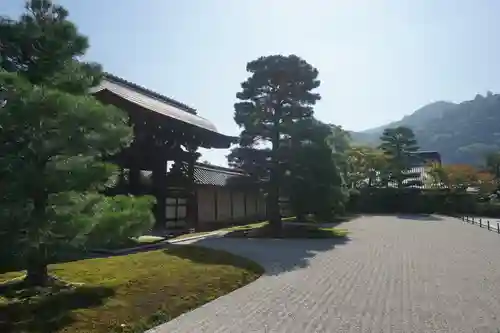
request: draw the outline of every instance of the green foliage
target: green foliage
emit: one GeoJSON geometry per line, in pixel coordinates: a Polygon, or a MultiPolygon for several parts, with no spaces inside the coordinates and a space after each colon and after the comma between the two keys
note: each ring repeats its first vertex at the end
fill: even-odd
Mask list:
{"type": "Polygon", "coordinates": [[[388,178],[387,174],[388,168],[388,158],[381,150],[367,146],[353,146],[346,152],[348,169],[347,172],[347,183],[349,188],[378,187],[387,187],[388,178]]]}
{"type": "Polygon", "coordinates": [[[333,217],[334,212],[341,215],[344,211],[344,204],[347,198],[342,188],[343,183],[337,162],[339,153],[334,154],[332,145],[336,141],[332,136],[338,134],[332,131],[332,127],[315,120],[308,122],[299,122],[295,124],[296,129],[292,138],[302,143],[292,145],[290,151],[289,172],[285,174],[283,190],[289,195],[292,212],[302,220],[306,214],[313,214],[320,219],[328,220],[333,217]],[[298,132],[297,127],[303,127],[298,132]]]}
{"type": "Polygon", "coordinates": [[[487,171],[494,175],[497,184],[500,184],[500,152],[489,152],[486,156],[486,161],[485,161],[487,171]]]}
{"type": "Polygon", "coordinates": [[[359,190],[351,191],[347,205],[347,211],[355,213],[390,214],[395,213],[401,213],[428,214],[435,213],[451,215],[465,215],[500,218],[500,204],[494,201],[486,202],[479,202],[480,196],[479,195],[463,192],[437,189],[429,190],[407,189],[383,188],[366,188],[359,190]]]}
{"type": "Polygon", "coordinates": [[[344,130],[341,126],[330,124],[331,134],[326,138],[327,143],[331,148],[336,165],[340,173],[340,176],[344,185],[349,183],[349,152],[351,144],[351,138],[348,132],[344,130]]]}
{"type": "Polygon", "coordinates": [[[412,166],[414,154],[419,148],[414,134],[412,130],[406,127],[398,127],[396,128],[389,128],[385,129],[380,139],[382,142],[379,147],[387,157],[388,170],[389,176],[389,181],[393,181],[397,186],[399,188],[418,186],[422,185],[419,180],[414,180],[421,174],[408,171],[412,166]]]}
{"type": "Polygon", "coordinates": [[[462,192],[452,192],[445,190],[422,190],[411,188],[405,188],[401,189],[393,188],[367,188],[351,192],[347,206],[348,211],[355,213],[373,213],[378,214],[403,213],[412,213],[416,214],[421,213],[427,214],[434,213],[448,214],[452,215],[457,214],[473,214],[478,211],[478,207],[477,196],[462,192]]]}
{"type": "Polygon", "coordinates": [[[500,218],[500,203],[496,202],[480,202],[476,203],[476,209],[472,212],[467,212],[468,214],[473,215],[484,217],[491,217],[500,218]]]}
{"type": "Polygon", "coordinates": [[[95,248],[99,247],[108,248],[114,248],[122,244],[124,240],[141,236],[144,232],[145,228],[151,227],[154,221],[151,215],[150,211],[155,199],[151,197],[138,197],[131,201],[129,196],[116,196],[112,197],[96,198],[94,205],[92,205],[92,215],[79,216],[82,222],[82,230],[86,230],[86,233],[83,244],[90,248],[95,248]]]}
{"type": "Polygon", "coordinates": [[[32,0],[26,2],[26,11],[17,21],[7,17],[0,18],[0,37],[2,48],[0,55],[0,67],[6,71],[18,73],[34,84],[49,84],[58,89],[73,93],[82,93],[99,82],[101,75],[100,65],[93,63],[82,63],[75,58],[83,55],[89,46],[87,38],[79,34],[75,25],[67,20],[68,11],[61,6],[54,4],[49,0],[32,0]]]}
{"type": "Polygon", "coordinates": [[[150,227],[152,220],[150,215],[151,199],[126,198],[106,198],[100,193],[116,181],[117,167],[106,162],[107,158],[129,144],[132,138],[132,130],[129,126],[126,114],[111,106],[104,106],[87,94],[87,90],[100,79],[99,66],[81,63],[77,59],[87,48],[86,38],[78,34],[73,24],[66,20],[67,13],[62,7],[54,5],[49,1],[34,0],[27,3],[27,13],[17,21],[3,18],[0,22],[0,43],[3,47],[1,57],[0,86],[4,92],[6,103],[0,110],[0,194],[0,252],[14,255],[28,270],[28,276],[39,273],[41,280],[48,260],[58,251],[84,245],[87,241],[99,239],[94,234],[107,231],[107,238],[112,234],[117,238],[139,235],[137,230],[150,227]]]}
{"type": "Polygon", "coordinates": [[[269,197],[268,213],[275,229],[280,229],[279,202],[280,188],[282,184],[283,172],[289,153],[280,146],[283,142],[290,141],[297,121],[312,119],[313,113],[312,107],[321,97],[312,91],[319,86],[318,71],[304,60],[294,55],[286,56],[274,55],[259,58],[247,64],[247,70],[251,75],[241,84],[242,90],[237,93],[237,98],[241,101],[235,104],[235,111],[234,120],[242,129],[239,142],[239,147],[235,148],[228,157],[229,163],[246,171],[267,193],[269,197]]]}

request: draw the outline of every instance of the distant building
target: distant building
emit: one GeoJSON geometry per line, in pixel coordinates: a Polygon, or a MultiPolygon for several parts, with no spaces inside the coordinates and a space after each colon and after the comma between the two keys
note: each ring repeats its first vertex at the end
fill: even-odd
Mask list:
{"type": "Polygon", "coordinates": [[[419,151],[417,152],[412,154],[412,163],[419,167],[422,166],[428,166],[434,164],[442,165],[441,164],[441,158],[440,154],[436,151],[419,151]]]}
{"type": "Polygon", "coordinates": [[[408,172],[411,173],[418,173],[419,177],[411,180],[418,180],[424,185],[420,188],[431,188],[430,184],[430,177],[428,173],[432,167],[432,166],[436,165],[440,166],[442,163],[440,154],[436,151],[418,151],[412,155],[411,167],[408,172]]]}

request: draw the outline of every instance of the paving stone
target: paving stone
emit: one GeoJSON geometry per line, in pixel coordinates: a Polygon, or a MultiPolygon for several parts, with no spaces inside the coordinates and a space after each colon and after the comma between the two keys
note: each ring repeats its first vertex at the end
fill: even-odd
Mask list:
{"type": "Polygon", "coordinates": [[[496,333],[500,326],[500,235],[449,217],[414,218],[410,216],[366,216],[341,224],[351,232],[348,241],[322,240],[288,240],[216,238],[194,241],[194,244],[225,250],[251,258],[265,267],[265,275],[248,285],[149,331],[151,333],[198,333],[281,332],[285,333],[340,332],[476,332],[496,333]]]}

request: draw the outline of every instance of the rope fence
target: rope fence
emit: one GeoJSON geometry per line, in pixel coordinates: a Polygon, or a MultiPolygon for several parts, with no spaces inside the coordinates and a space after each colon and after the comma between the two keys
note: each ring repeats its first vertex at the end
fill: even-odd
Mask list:
{"type": "Polygon", "coordinates": [[[482,228],[486,228],[490,231],[492,231],[496,232],[500,234],[500,222],[492,222],[488,219],[480,218],[472,216],[462,216],[461,219],[463,221],[470,224],[477,225],[482,228]]]}

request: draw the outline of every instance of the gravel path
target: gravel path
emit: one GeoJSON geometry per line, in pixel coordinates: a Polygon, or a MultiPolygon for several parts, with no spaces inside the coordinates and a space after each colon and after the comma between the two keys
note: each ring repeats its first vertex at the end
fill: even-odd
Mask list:
{"type": "Polygon", "coordinates": [[[223,249],[254,259],[266,268],[266,274],[255,282],[149,331],[157,333],[200,333],[275,332],[292,333],[327,332],[476,332],[498,333],[500,328],[500,253],[500,235],[452,218],[440,217],[418,219],[406,216],[371,216],[359,218],[341,225],[351,231],[350,239],[344,242],[328,240],[274,240],[208,239],[194,242],[199,245],[223,249]]]}

